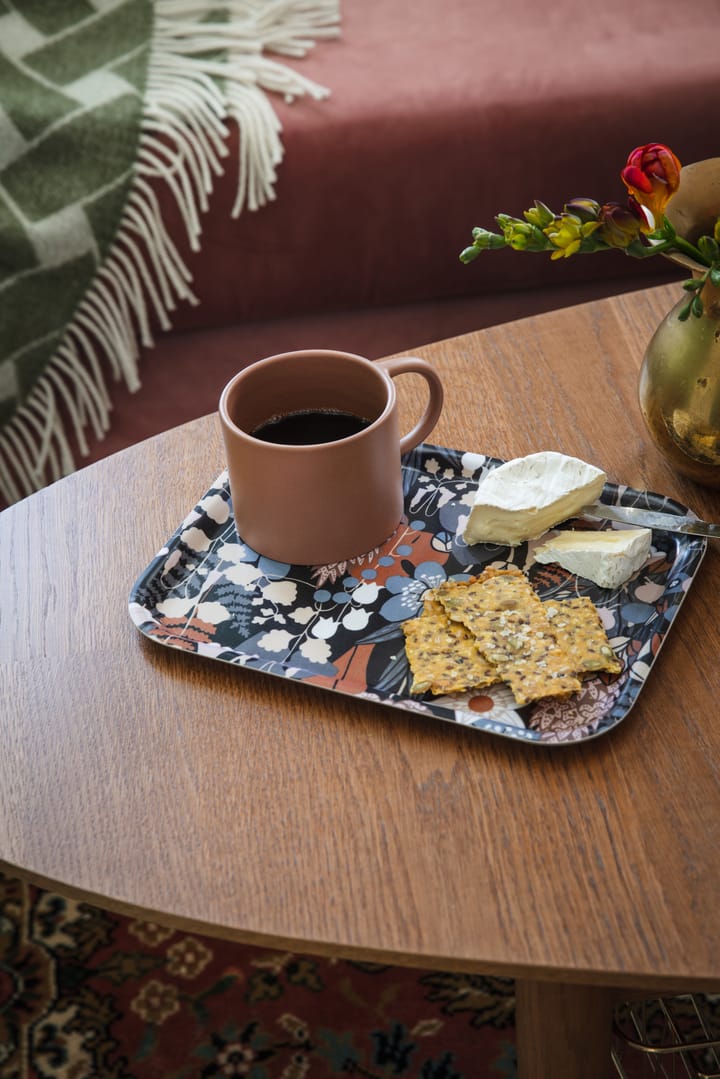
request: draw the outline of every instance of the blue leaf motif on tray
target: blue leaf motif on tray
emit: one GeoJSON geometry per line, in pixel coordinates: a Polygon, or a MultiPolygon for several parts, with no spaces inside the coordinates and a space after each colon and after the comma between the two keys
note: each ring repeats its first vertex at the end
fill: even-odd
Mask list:
{"type": "Polygon", "coordinates": [[[380,608],[381,615],[388,621],[400,622],[417,614],[420,610],[425,592],[441,584],[448,578],[443,566],[434,562],[425,562],[415,568],[413,576],[390,576],[386,582],[386,588],[391,594],[391,598],[385,601],[380,608]]]}

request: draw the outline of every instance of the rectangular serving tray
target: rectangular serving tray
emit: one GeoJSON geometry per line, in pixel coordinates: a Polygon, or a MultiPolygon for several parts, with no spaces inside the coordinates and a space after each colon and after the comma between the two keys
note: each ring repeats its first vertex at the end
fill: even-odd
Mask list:
{"type": "MultiPolygon", "coordinates": [[[[296,566],[271,561],[248,547],[236,533],[226,473],[222,473],[138,578],[129,597],[130,618],[146,637],[165,646],[436,718],[500,736],[541,745],[585,741],[610,731],[626,717],[641,691],[705,553],[707,539],[655,530],[647,563],[620,590],[603,589],[558,567],[534,562],[533,549],[540,540],[513,547],[485,544],[467,546],[461,538],[463,518],[468,515],[479,478],[503,462],[493,457],[423,444],[403,459],[404,517],[398,529],[380,548],[361,557],[330,566],[296,566]],[[575,697],[519,707],[505,685],[452,697],[412,697],[401,622],[419,612],[426,591],[447,579],[464,579],[489,566],[522,568],[543,600],[589,596],[596,606],[614,650],[624,664],[621,675],[591,677],[575,697]]],[[[602,502],[686,515],[687,508],[661,495],[605,484],[602,502]]],[[[578,517],[571,527],[592,529],[613,527],[609,521],[578,517]]]]}

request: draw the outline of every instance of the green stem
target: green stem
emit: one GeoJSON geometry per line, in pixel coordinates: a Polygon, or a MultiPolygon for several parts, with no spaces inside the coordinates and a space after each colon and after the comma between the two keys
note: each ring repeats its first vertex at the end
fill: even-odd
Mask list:
{"type": "Polygon", "coordinates": [[[633,241],[625,250],[627,254],[639,259],[650,257],[664,253],[679,253],[687,255],[700,265],[708,267],[710,265],[699,249],[678,235],[671,240],[666,240],[648,245],[643,244],[639,241],[633,241]]]}
{"type": "Polygon", "coordinates": [[[683,237],[676,235],[674,240],[670,246],[679,252],[687,255],[692,258],[697,262],[704,266],[710,265],[705,257],[701,253],[698,248],[684,239],[683,237]]]}
{"type": "Polygon", "coordinates": [[[625,252],[632,257],[641,259],[654,256],[665,252],[674,250],[674,244],[669,241],[665,241],[651,245],[647,245],[638,240],[635,240],[625,248],[625,252]]]}

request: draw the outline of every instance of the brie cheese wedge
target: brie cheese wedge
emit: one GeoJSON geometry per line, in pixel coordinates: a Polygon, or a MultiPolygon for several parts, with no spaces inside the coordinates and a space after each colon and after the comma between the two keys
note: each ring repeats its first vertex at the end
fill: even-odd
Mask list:
{"type": "Polygon", "coordinates": [[[533,551],[536,561],[545,564],[555,562],[570,572],[593,582],[603,588],[615,589],[626,583],[645,562],[650,554],[652,533],[649,528],[579,532],[573,531],[559,532],[533,551]]]}
{"type": "Polygon", "coordinates": [[[463,533],[463,538],[469,545],[482,542],[513,546],[538,537],[557,524],[568,519],[599,497],[607,477],[603,471],[579,459],[551,451],[543,451],[509,461],[490,471],[479,483],[472,509],[463,533]]]}

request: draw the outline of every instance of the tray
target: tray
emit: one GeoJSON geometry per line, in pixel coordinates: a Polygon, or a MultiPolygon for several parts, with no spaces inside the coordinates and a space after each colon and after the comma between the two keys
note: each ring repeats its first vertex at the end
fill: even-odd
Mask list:
{"type": "MultiPolygon", "coordinates": [[[[131,620],[146,637],[162,645],[301,682],[528,743],[553,744],[584,741],[609,732],[627,716],[642,689],[706,551],[707,539],[656,530],[648,563],[620,590],[605,590],[556,566],[534,563],[532,552],[538,541],[513,548],[481,544],[468,547],[457,534],[482,474],[502,463],[497,458],[425,444],[403,458],[405,513],[399,528],[382,547],[359,558],[330,566],[293,566],[269,560],[248,547],[236,533],[226,473],[222,473],[135,582],[128,601],[131,620]],[[411,697],[401,622],[419,612],[425,591],[448,578],[463,579],[491,565],[523,568],[542,599],[588,595],[594,601],[611,642],[625,667],[619,676],[602,675],[585,681],[581,692],[567,701],[547,701],[520,708],[504,685],[455,697],[411,697]]],[[[606,484],[602,501],[685,515],[687,507],[657,494],[606,484]]],[[[610,523],[584,518],[573,521],[575,528],[610,528],[610,523]]]]}

